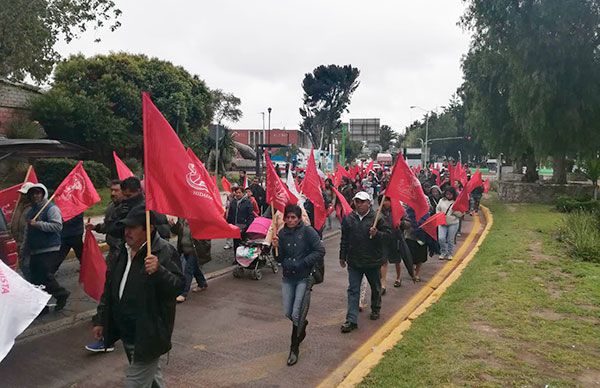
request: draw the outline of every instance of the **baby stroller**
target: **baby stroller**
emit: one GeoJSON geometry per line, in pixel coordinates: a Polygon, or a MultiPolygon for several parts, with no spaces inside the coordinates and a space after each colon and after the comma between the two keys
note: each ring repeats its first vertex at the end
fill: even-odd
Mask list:
{"type": "Polygon", "coordinates": [[[237,266],[232,273],[235,278],[241,278],[247,270],[253,279],[258,280],[262,278],[261,268],[266,266],[270,267],[273,273],[277,273],[278,269],[277,264],[270,252],[270,247],[264,241],[271,224],[271,220],[263,217],[256,217],[246,232],[246,237],[237,248],[236,253],[236,258],[237,266]]]}

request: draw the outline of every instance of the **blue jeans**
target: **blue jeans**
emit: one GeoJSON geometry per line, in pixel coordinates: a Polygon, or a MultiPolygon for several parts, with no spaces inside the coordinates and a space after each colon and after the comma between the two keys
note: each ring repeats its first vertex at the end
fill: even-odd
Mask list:
{"type": "Polygon", "coordinates": [[[192,278],[196,279],[198,286],[202,288],[207,286],[207,282],[195,256],[182,254],[181,256],[182,264],[184,267],[184,271],[185,281],[183,290],[181,294],[186,297],[190,290],[191,286],[192,278]]]}
{"type": "Polygon", "coordinates": [[[348,272],[349,286],[347,290],[348,303],[346,321],[357,324],[359,311],[360,289],[363,276],[367,276],[366,277],[371,289],[371,308],[373,313],[379,313],[381,306],[381,290],[380,267],[368,268],[360,268],[348,266],[348,272]]]}
{"type": "Polygon", "coordinates": [[[446,225],[442,225],[438,227],[438,237],[441,250],[441,255],[448,256],[454,254],[455,243],[455,239],[459,228],[459,224],[457,222],[456,224],[446,225]]]}
{"type": "Polygon", "coordinates": [[[305,304],[307,310],[310,299],[310,291],[308,288],[308,279],[306,278],[297,280],[293,279],[283,278],[282,283],[282,294],[283,308],[285,316],[291,320],[295,326],[298,326],[300,319],[301,311],[304,300],[305,304]],[[306,302],[304,298],[308,298],[306,302]]]}

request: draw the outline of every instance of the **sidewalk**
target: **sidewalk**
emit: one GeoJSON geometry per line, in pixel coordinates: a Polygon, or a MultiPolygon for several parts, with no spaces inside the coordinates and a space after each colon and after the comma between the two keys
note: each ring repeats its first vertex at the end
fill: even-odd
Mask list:
{"type": "MultiPolygon", "coordinates": [[[[266,272],[260,282],[248,278],[234,279],[231,275],[219,277],[209,281],[209,289],[201,294],[194,294],[183,304],[178,306],[172,349],[163,370],[168,385],[173,387],[224,386],[262,387],[269,386],[302,387],[319,385],[334,386],[362,359],[361,354],[371,352],[375,340],[385,337],[384,333],[393,326],[398,314],[406,310],[416,295],[430,295],[433,291],[429,282],[437,277],[448,276],[447,268],[460,262],[462,257],[474,246],[473,238],[481,232],[481,225],[470,234],[474,224],[469,217],[464,224],[460,246],[467,239],[468,243],[462,249],[463,255],[448,263],[431,258],[423,265],[422,283],[411,283],[403,269],[403,286],[397,289],[392,286],[394,270],[388,271],[388,293],[384,296],[380,320],[371,322],[368,318],[369,310],[360,314],[358,330],[348,334],[341,334],[339,328],[345,317],[346,305],[347,271],[338,266],[339,234],[326,240],[326,260],[325,283],[315,286],[312,297],[307,338],[302,345],[298,364],[290,368],[285,363],[289,347],[290,324],[281,311],[281,275],[266,272]]],[[[82,347],[90,338],[90,324],[84,323],[47,335],[26,339],[17,343],[0,367],[0,375],[6,376],[5,384],[12,386],[44,387],[75,386],[97,387],[118,386],[122,380],[126,359],[119,343],[115,352],[105,355],[90,355],[82,347]]]]}

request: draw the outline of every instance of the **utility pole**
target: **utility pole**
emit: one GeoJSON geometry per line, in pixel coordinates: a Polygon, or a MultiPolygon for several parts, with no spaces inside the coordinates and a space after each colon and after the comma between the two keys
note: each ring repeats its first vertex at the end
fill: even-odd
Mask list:
{"type": "Polygon", "coordinates": [[[269,131],[268,137],[269,137],[268,141],[269,145],[271,143],[270,139],[271,123],[271,116],[272,108],[270,107],[269,106],[267,110],[268,112],[268,133],[269,131]]]}

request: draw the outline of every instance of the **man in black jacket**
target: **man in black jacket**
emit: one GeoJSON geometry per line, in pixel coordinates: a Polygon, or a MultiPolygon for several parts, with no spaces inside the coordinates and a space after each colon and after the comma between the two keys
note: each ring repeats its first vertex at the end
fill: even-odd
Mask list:
{"type": "Polygon", "coordinates": [[[369,319],[375,320],[379,319],[381,304],[381,292],[380,269],[383,262],[382,253],[382,241],[391,236],[391,228],[380,218],[374,227],[376,214],[371,207],[371,199],[368,193],[361,191],[356,194],[353,199],[356,210],[342,220],[342,231],[340,247],[340,264],[342,268],[348,266],[349,287],[347,291],[348,303],[346,321],[341,328],[342,333],[348,333],[358,328],[357,324],[359,308],[360,288],[363,276],[367,277],[371,290],[371,302],[372,312],[369,319]]]}
{"type": "Polygon", "coordinates": [[[263,212],[264,212],[267,207],[270,205],[266,203],[266,192],[265,190],[261,185],[259,180],[256,176],[253,180],[253,182],[250,186],[250,190],[252,191],[253,196],[256,200],[262,213],[263,212]]]}
{"type": "MultiPolygon", "coordinates": [[[[254,219],[253,206],[249,199],[245,196],[241,186],[233,186],[232,191],[233,197],[229,204],[226,218],[228,223],[239,227],[243,237],[246,231],[254,219]]],[[[234,258],[235,256],[235,252],[241,240],[239,239],[234,239],[234,258]]]]}
{"type": "Polygon", "coordinates": [[[124,346],[129,362],[125,382],[125,387],[137,387],[164,386],[159,364],[159,357],[171,350],[171,337],[174,326],[176,304],[175,299],[183,287],[184,279],[178,254],[175,248],[160,237],[152,226],[151,254],[147,255],[145,206],[139,206],[132,209],[124,220],[119,221],[118,226],[124,227],[124,238],[127,245],[108,268],[104,290],[94,321],[93,333],[97,340],[104,337],[105,346],[112,346],[119,338],[124,346]]]}

